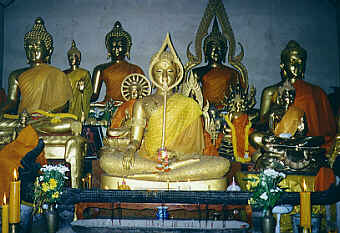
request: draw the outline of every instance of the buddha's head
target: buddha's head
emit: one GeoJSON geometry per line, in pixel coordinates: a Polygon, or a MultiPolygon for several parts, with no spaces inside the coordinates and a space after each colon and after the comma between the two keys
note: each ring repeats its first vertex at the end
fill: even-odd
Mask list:
{"type": "Polygon", "coordinates": [[[71,48],[69,49],[67,53],[69,65],[72,67],[78,67],[80,65],[81,59],[81,53],[76,46],[75,42],[73,39],[71,48]]]}
{"type": "Polygon", "coordinates": [[[205,54],[205,62],[207,62],[210,64],[220,64],[225,61],[226,55],[228,48],[227,41],[220,31],[218,26],[217,19],[215,18],[213,23],[212,32],[205,38],[203,46],[204,56],[205,54]]]}
{"type": "Polygon", "coordinates": [[[160,54],[160,55],[153,67],[152,70],[153,79],[161,86],[163,86],[163,83],[166,82],[167,86],[171,86],[177,82],[179,70],[178,64],[175,61],[173,56],[170,52],[166,51],[165,51],[160,54]]]}
{"type": "Polygon", "coordinates": [[[287,45],[281,54],[281,63],[280,65],[282,78],[291,80],[293,82],[298,79],[303,79],[304,77],[307,54],[306,50],[299,45],[296,41],[292,40],[290,41],[289,41],[287,45]]]}
{"type": "Polygon", "coordinates": [[[105,42],[108,53],[108,56],[111,57],[112,61],[117,61],[124,60],[126,56],[129,60],[130,58],[130,51],[132,43],[131,37],[129,33],[123,30],[121,23],[118,20],[114,25],[113,29],[106,35],[105,42]]]}
{"type": "Polygon", "coordinates": [[[183,78],[184,71],[183,66],[172,44],[169,33],[166,37],[160,49],[152,58],[150,63],[149,72],[151,82],[160,89],[164,90],[169,91],[175,87],[180,83],[183,78]]]}
{"type": "Polygon", "coordinates": [[[47,32],[45,26],[44,27],[44,22],[39,16],[35,21],[35,23],[31,31],[30,31],[25,34],[24,41],[24,46],[26,53],[27,61],[31,66],[36,65],[43,63],[50,63],[51,56],[53,51],[53,39],[51,35],[47,32]]]}

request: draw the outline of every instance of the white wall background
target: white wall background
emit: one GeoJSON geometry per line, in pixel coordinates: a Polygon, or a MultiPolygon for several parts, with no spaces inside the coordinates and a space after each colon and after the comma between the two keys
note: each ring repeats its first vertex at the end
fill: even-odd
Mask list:
{"type": "MultiPolygon", "coordinates": [[[[115,21],[119,20],[125,29],[131,34],[133,41],[131,53],[131,62],[140,66],[147,73],[150,58],[160,47],[167,32],[171,33],[173,43],[183,62],[187,62],[186,55],[186,48],[189,42],[195,40],[195,34],[207,4],[209,0],[62,0],[16,0],[12,5],[4,10],[4,38],[3,87],[7,90],[8,82],[8,77],[11,71],[26,66],[26,62],[23,41],[24,34],[32,28],[35,18],[39,16],[43,18],[47,29],[53,35],[55,47],[51,64],[63,70],[68,67],[66,53],[74,39],[82,53],[82,67],[92,71],[96,65],[107,62],[105,43],[105,36],[112,28],[115,21]]],[[[326,92],[330,92],[332,86],[339,86],[339,67],[336,22],[336,9],[326,0],[223,0],[237,42],[241,42],[245,50],[245,57],[243,61],[249,71],[249,82],[255,84],[257,91],[257,101],[260,102],[260,96],[263,88],[280,81],[280,73],[279,69],[280,53],[289,40],[293,39],[299,42],[308,52],[306,80],[323,88],[326,92]]],[[[101,96],[105,96],[103,88],[101,96]]]]}

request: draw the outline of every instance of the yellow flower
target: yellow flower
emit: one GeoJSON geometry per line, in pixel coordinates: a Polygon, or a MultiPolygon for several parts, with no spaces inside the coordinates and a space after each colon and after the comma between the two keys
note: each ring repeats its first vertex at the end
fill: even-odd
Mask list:
{"type": "Polygon", "coordinates": [[[52,194],[52,198],[56,199],[59,198],[59,192],[54,192],[56,193],[52,194]]]}
{"type": "Polygon", "coordinates": [[[57,186],[57,181],[53,178],[52,177],[49,181],[49,185],[52,190],[54,190],[57,186]]]}
{"type": "Polygon", "coordinates": [[[43,192],[47,192],[49,189],[49,184],[45,182],[42,183],[42,188],[43,192]]]}

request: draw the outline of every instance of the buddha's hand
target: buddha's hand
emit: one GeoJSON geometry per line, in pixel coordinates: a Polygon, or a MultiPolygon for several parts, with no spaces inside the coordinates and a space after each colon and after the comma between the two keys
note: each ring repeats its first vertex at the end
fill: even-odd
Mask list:
{"type": "Polygon", "coordinates": [[[129,144],[126,151],[123,156],[123,160],[122,163],[123,167],[125,170],[129,170],[134,166],[135,158],[136,146],[132,144],[129,144]]]}
{"type": "Polygon", "coordinates": [[[80,92],[83,92],[85,88],[85,80],[84,79],[80,79],[77,83],[77,87],[80,92]]]}

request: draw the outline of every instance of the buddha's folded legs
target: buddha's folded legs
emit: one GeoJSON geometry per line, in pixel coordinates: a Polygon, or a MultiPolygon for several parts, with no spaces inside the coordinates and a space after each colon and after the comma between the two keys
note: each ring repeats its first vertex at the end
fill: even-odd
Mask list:
{"type": "Polygon", "coordinates": [[[134,166],[127,170],[123,169],[122,161],[123,159],[123,153],[116,151],[114,152],[104,152],[100,159],[100,165],[105,172],[110,175],[115,176],[131,178],[135,179],[170,182],[174,181],[203,180],[218,178],[222,177],[229,171],[230,164],[228,160],[221,157],[209,156],[200,156],[200,159],[196,158],[183,161],[172,162],[170,165],[170,171],[166,172],[163,172],[156,169],[157,164],[156,162],[142,157],[137,154],[135,156],[134,166]]]}

